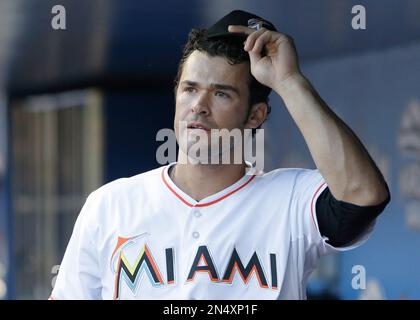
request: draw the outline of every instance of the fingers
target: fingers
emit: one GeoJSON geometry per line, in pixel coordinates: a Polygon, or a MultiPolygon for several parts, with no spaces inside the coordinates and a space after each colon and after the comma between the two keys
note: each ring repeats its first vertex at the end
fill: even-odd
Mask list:
{"type": "Polygon", "coordinates": [[[251,73],[253,69],[253,68],[256,64],[262,57],[263,56],[259,53],[252,51],[248,51],[249,56],[251,65],[251,73]]]}
{"type": "Polygon", "coordinates": [[[252,50],[257,39],[267,30],[262,28],[263,29],[261,29],[257,31],[254,30],[250,35],[249,34],[245,43],[244,50],[246,51],[250,51],[252,50]]]}
{"type": "Polygon", "coordinates": [[[271,38],[271,34],[268,30],[264,30],[258,34],[258,33],[261,29],[248,37],[250,39],[253,35],[254,36],[248,43],[248,39],[247,42],[247,47],[243,49],[247,51],[252,51],[256,53],[260,53],[262,50],[265,44],[269,42],[271,38]]]}
{"type": "Polygon", "coordinates": [[[255,31],[256,30],[248,27],[247,27],[239,25],[230,25],[228,26],[228,30],[229,32],[238,33],[244,33],[248,35],[249,35],[255,31]]]}
{"type": "Polygon", "coordinates": [[[271,37],[270,31],[264,28],[257,30],[243,26],[237,25],[231,25],[227,28],[229,32],[239,33],[243,33],[248,35],[248,36],[244,45],[244,50],[249,51],[260,52],[262,49],[265,43],[269,41],[271,37]]]}
{"type": "Polygon", "coordinates": [[[228,28],[228,32],[241,33],[248,35],[248,36],[244,44],[244,51],[252,52],[258,56],[259,56],[263,49],[265,45],[271,41],[276,41],[279,39],[290,40],[292,39],[285,34],[278,32],[271,31],[265,28],[262,28],[258,30],[251,28],[243,26],[237,25],[230,25],[228,28]]]}
{"type": "Polygon", "coordinates": [[[248,35],[247,39],[244,46],[244,50],[248,51],[252,50],[252,49],[257,38],[262,34],[267,31],[268,33],[268,29],[262,28],[261,29],[257,31],[254,29],[248,27],[237,25],[231,25],[227,28],[229,32],[238,33],[243,33],[247,35],[248,35]]]}

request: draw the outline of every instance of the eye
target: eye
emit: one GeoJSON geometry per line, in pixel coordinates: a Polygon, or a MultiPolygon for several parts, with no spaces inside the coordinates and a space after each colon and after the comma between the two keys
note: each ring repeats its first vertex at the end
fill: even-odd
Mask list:
{"type": "Polygon", "coordinates": [[[196,91],[197,90],[193,87],[185,87],[183,91],[191,93],[196,91]]]}
{"type": "Polygon", "coordinates": [[[216,91],[215,94],[217,97],[226,98],[230,98],[230,96],[224,92],[220,91],[216,91]]]}

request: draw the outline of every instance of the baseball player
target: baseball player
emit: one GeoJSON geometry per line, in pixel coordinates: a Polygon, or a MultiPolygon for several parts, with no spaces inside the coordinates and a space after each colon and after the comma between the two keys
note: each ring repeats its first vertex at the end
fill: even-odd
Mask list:
{"type": "Polygon", "coordinates": [[[233,11],[206,30],[192,29],[184,49],[175,85],[176,111],[174,124],[180,148],[177,162],[128,178],[119,179],[103,186],[90,194],[79,215],[61,265],[51,299],[305,299],[307,279],[320,256],[354,248],[365,242],[372,230],[376,219],[390,200],[390,193],[382,175],[357,137],[325,103],[299,69],[297,54],[292,39],[278,31],[271,23],[253,14],[242,11],[233,11]],[[265,121],[269,112],[268,96],[272,89],[281,96],[287,109],[303,135],[316,165],[316,170],[282,168],[262,174],[245,174],[247,164],[218,164],[188,163],[188,149],[197,134],[209,134],[211,129],[256,129],[265,121]],[[186,144],[179,143],[179,136],[186,132],[188,139],[186,144]],[[187,121],[188,127],[178,132],[180,121],[187,121]]]}

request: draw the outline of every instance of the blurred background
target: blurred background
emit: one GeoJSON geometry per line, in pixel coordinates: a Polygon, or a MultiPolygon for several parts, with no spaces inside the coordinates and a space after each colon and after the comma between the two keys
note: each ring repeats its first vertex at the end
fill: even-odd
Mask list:
{"type": "MultiPolygon", "coordinates": [[[[78,213],[87,195],[100,186],[117,178],[129,176],[158,167],[155,154],[157,147],[156,134],[159,129],[172,127],[174,111],[173,83],[182,46],[191,27],[207,27],[235,8],[251,11],[273,22],[279,30],[291,35],[295,40],[304,73],[329,105],[359,136],[377,162],[390,186],[392,201],[378,220],[373,234],[368,242],[356,250],[323,258],[311,278],[308,290],[310,299],[420,299],[420,0],[389,0],[375,1],[327,0],[195,1],[175,0],[166,2],[130,0],[0,0],[0,299],[46,299],[49,295],[78,213]],[[366,8],[366,29],[352,29],[352,7],[361,4],[366,8]],[[53,30],[53,5],[63,5],[66,11],[66,30],[53,30]],[[355,276],[364,276],[366,281],[354,287],[355,276]]],[[[281,167],[315,168],[303,139],[278,96],[271,96],[273,110],[266,124],[266,171],[281,167]]]]}

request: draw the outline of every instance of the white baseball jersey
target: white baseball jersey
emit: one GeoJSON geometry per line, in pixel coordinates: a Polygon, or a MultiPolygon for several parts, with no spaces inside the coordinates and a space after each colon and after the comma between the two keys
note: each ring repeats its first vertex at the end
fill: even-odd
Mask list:
{"type": "Polygon", "coordinates": [[[336,249],[325,242],[318,229],[315,209],[316,199],[327,185],[318,170],[296,169],[279,169],[260,175],[246,175],[234,184],[219,192],[197,202],[177,187],[167,174],[170,165],[128,178],[119,179],[107,184],[90,194],[79,216],[63,259],[51,297],[53,299],[306,299],[306,281],[321,255],[356,247],[366,240],[374,224],[350,246],[336,249]]]}

